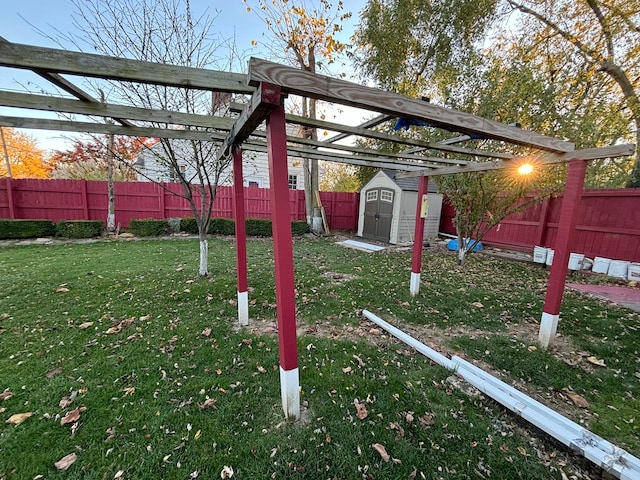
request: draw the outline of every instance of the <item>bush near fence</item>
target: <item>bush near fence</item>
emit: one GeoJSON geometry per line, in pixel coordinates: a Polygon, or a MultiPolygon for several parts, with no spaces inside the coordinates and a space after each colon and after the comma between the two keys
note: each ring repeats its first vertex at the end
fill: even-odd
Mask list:
{"type": "Polygon", "coordinates": [[[94,220],[82,220],[66,221],[62,220],[56,224],[56,235],[60,237],[80,239],[81,238],[93,238],[102,235],[104,229],[104,225],[102,221],[94,220]]]}

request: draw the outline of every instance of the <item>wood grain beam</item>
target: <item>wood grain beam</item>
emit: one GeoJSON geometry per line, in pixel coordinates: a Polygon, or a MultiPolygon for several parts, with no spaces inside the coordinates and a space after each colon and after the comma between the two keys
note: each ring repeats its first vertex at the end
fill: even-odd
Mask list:
{"type": "Polygon", "coordinates": [[[192,130],[162,129],[146,127],[132,127],[113,124],[107,124],[87,122],[80,122],[50,119],[32,118],[5,116],[0,116],[0,126],[6,127],[71,132],[103,134],[111,134],[127,136],[157,138],[163,138],[206,141],[214,141],[219,142],[226,137],[225,133],[212,132],[192,130]]]}
{"type": "MultiPolygon", "coordinates": [[[[41,77],[66,92],[84,102],[88,102],[99,103],[99,100],[94,97],[90,94],[63,77],[55,73],[48,72],[41,69],[37,69],[33,72],[41,77]]],[[[113,120],[123,125],[132,126],[126,119],[118,118],[113,118],[113,120]]],[[[0,42],[9,43],[5,38],[0,36],[0,42]]]]}
{"type": "MultiPolygon", "coordinates": [[[[192,114],[172,111],[150,109],[111,104],[88,102],[58,97],[12,92],[0,91],[0,106],[46,111],[57,112],[105,117],[129,119],[147,122],[162,123],[178,125],[194,126],[229,131],[234,122],[231,118],[192,114]]],[[[129,123],[134,128],[135,124],[129,123]]]]}
{"type": "Polygon", "coordinates": [[[530,163],[535,166],[540,165],[548,165],[568,162],[573,159],[584,160],[590,160],[634,155],[635,145],[629,144],[621,144],[612,146],[579,150],[562,154],[546,153],[534,158],[528,157],[520,157],[507,161],[500,160],[488,162],[479,162],[457,167],[445,167],[419,172],[410,172],[398,174],[398,178],[403,178],[419,176],[432,176],[471,172],[477,172],[504,169],[522,163],[530,163]]]}
{"type": "Polygon", "coordinates": [[[572,143],[538,134],[466,113],[449,109],[411,98],[369,87],[362,86],[347,81],[312,73],[260,59],[252,58],[249,64],[249,84],[254,85],[260,82],[267,82],[280,85],[285,92],[376,111],[385,114],[427,122],[431,125],[466,134],[474,134],[493,139],[549,151],[566,152],[575,150],[572,143]]]}
{"type": "Polygon", "coordinates": [[[246,84],[247,77],[243,74],[190,67],[177,66],[94,54],[83,53],[0,41],[0,66],[81,76],[187,88],[234,93],[252,93],[254,89],[246,84]]]}

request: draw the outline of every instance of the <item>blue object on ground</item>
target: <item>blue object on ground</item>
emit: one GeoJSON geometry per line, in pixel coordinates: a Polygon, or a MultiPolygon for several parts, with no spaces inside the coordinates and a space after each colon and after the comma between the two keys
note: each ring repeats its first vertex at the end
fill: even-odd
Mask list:
{"type": "MultiPolygon", "coordinates": [[[[451,239],[447,244],[447,248],[450,250],[454,251],[458,251],[458,239],[451,239]]],[[[472,251],[479,251],[483,250],[483,246],[481,242],[477,242],[474,247],[472,251]]],[[[465,244],[468,246],[475,241],[470,239],[465,239],[465,244]]]]}

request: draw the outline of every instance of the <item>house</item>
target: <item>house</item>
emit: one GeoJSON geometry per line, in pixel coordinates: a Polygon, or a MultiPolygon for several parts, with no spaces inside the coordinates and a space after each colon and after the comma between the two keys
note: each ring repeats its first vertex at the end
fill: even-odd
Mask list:
{"type": "MultiPolygon", "coordinates": [[[[418,191],[418,178],[395,178],[396,171],[388,170],[381,170],[361,189],[357,235],[366,238],[396,244],[413,243],[413,239],[418,191]]],[[[430,180],[428,186],[428,212],[425,220],[424,239],[437,237],[438,233],[443,196],[439,193],[435,181],[430,180]]]]}
{"type": "MultiPolygon", "coordinates": [[[[141,151],[136,162],[137,181],[174,182],[178,180],[177,174],[165,160],[167,154],[163,145],[159,142],[154,145],[141,151]]],[[[270,188],[267,154],[262,152],[245,151],[243,155],[243,185],[262,188],[270,188]]],[[[171,148],[178,152],[179,161],[181,172],[189,179],[196,179],[192,182],[197,183],[197,171],[193,164],[193,145],[191,141],[185,140],[171,140],[171,148]]],[[[302,158],[289,157],[288,167],[289,181],[289,189],[304,190],[304,174],[302,158]]],[[[232,185],[232,166],[230,162],[223,170],[220,175],[219,185],[232,185]]],[[[211,150],[203,153],[210,158],[216,158],[218,150],[217,146],[212,143],[208,145],[201,142],[200,145],[205,145],[211,150]]]]}

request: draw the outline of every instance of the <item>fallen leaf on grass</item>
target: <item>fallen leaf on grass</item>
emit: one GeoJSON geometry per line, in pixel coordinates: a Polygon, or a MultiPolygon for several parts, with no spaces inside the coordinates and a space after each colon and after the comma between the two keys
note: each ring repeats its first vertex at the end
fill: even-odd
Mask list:
{"type": "Polygon", "coordinates": [[[202,337],[203,336],[208,337],[211,335],[212,331],[212,329],[208,327],[201,332],[202,337]]]}
{"type": "Polygon", "coordinates": [[[58,461],[54,463],[55,467],[59,470],[65,471],[66,470],[77,460],[77,456],[76,453],[72,453],[65,456],[58,461]]]}
{"type": "Polygon", "coordinates": [[[69,289],[65,287],[60,287],[56,289],[57,294],[58,293],[62,293],[69,292],[69,289]]]}
{"type": "Polygon", "coordinates": [[[93,322],[84,322],[77,327],[80,329],[85,329],[90,327],[95,323],[93,322]]]}
{"type": "Polygon", "coordinates": [[[355,398],[354,403],[354,404],[356,408],[356,417],[362,420],[366,418],[367,418],[368,414],[365,404],[360,402],[356,399],[355,398]]]}
{"type": "Polygon", "coordinates": [[[346,368],[342,368],[343,373],[348,374],[350,374],[352,372],[352,368],[350,367],[344,367],[346,368]]]}
{"type": "Polygon", "coordinates": [[[589,356],[588,358],[587,356],[587,361],[592,364],[598,366],[602,367],[606,367],[605,361],[597,358],[598,357],[593,356],[589,356]]]}
{"type": "Polygon", "coordinates": [[[478,302],[475,302],[471,303],[471,307],[472,306],[479,308],[484,308],[484,305],[480,302],[476,301],[478,302]]]}
{"type": "Polygon", "coordinates": [[[389,462],[390,458],[391,458],[389,454],[387,452],[384,446],[378,443],[374,443],[376,444],[372,444],[372,448],[378,452],[384,462],[389,462]]]}
{"type": "Polygon", "coordinates": [[[518,445],[517,449],[520,454],[525,457],[528,457],[529,455],[523,447],[519,446],[518,445]]]}
{"type": "Polygon", "coordinates": [[[12,397],[13,395],[13,393],[9,391],[5,391],[5,392],[0,393],[0,400],[6,400],[12,397]]]}
{"type": "Polygon", "coordinates": [[[61,419],[60,424],[64,425],[72,423],[76,423],[80,418],[80,408],[77,408],[69,412],[61,419]]]}
{"type": "Polygon", "coordinates": [[[18,425],[22,423],[27,419],[32,416],[33,412],[24,412],[26,413],[21,413],[12,415],[7,421],[6,419],[6,423],[16,425],[18,425]]]}
{"type": "Polygon", "coordinates": [[[225,465],[222,470],[220,474],[221,479],[232,478],[234,475],[234,471],[232,467],[228,466],[225,465]]]}
{"type": "Polygon", "coordinates": [[[419,416],[419,420],[422,425],[426,427],[432,426],[434,423],[433,417],[430,415],[426,414],[420,417],[419,416]]]}
{"type": "Polygon", "coordinates": [[[198,405],[200,409],[211,408],[216,408],[216,399],[214,398],[207,398],[202,404],[198,403],[198,405]]]}
{"type": "Polygon", "coordinates": [[[353,358],[357,360],[359,367],[362,368],[366,365],[365,364],[359,356],[354,354],[353,357],[353,358]]]}
{"type": "Polygon", "coordinates": [[[62,369],[61,367],[57,367],[45,373],[45,376],[48,378],[53,378],[53,377],[62,373],[62,369]]]}
{"type": "Polygon", "coordinates": [[[562,390],[567,397],[577,406],[581,408],[589,408],[589,402],[582,396],[572,391],[565,387],[562,390]]]}
{"type": "Polygon", "coordinates": [[[73,391],[70,395],[69,397],[64,397],[60,400],[59,405],[60,409],[64,409],[71,405],[77,396],[78,392],[77,391],[73,391]]]}

